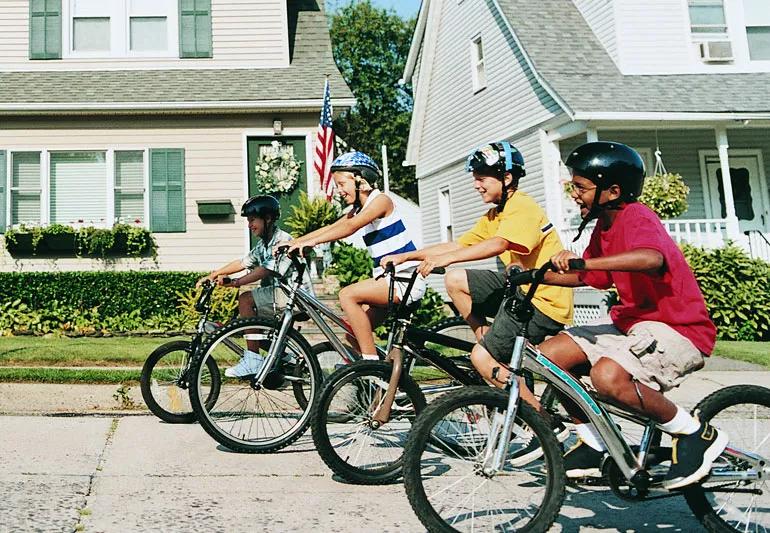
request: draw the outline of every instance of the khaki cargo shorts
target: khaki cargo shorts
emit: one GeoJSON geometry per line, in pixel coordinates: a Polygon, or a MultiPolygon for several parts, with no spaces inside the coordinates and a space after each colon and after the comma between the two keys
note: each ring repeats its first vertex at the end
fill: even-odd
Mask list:
{"type": "Polygon", "coordinates": [[[573,327],[564,331],[580,346],[593,366],[600,358],[605,357],[613,360],[619,364],[638,381],[655,390],[665,392],[678,386],[688,374],[703,367],[704,363],[703,354],[693,345],[691,341],[666,324],[652,321],[640,322],[631,327],[626,335],[610,322],[603,321],[590,325],[573,327]]]}

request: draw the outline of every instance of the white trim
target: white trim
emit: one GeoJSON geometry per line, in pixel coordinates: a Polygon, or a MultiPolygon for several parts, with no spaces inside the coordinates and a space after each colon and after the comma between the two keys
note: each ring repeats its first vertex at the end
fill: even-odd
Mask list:
{"type": "MultiPolygon", "coordinates": [[[[220,109],[237,108],[278,110],[276,109],[306,109],[310,110],[321,109],[323,103],[322,99],[305,99],[303,100],[270,100],[248,101],[209,101],[187,102],[114,102],[108,103],[86,102],[60,103],[40,103],[4,104],[0,105],[0,111],[37,111],[60,110],[150,110],[197,109],[201,108],[220,109]]],[[[355,99],[340,99],[332,102],[334,106],[345,107],[352,107],[355,103],[355,99]]]]}
{"type": "Polygon", "coordinates": [[[565,200],[561,185],[560,186],[561,156],[558,141],[550,139],[548,134],[545,130],[541,129],[538,133],[540,148],[542,159],[542,177],[545,195],[545,208],[548,219],[553,224],[557,231],[561,232],[564,225],[565,219],[564,206],[565,200]]]}
{"type": "Polygon", "coordinates": [[[487,84],[484,45],[482,34],[478,33],[471,37],[469,43],[470,61],[473,95],[486,88],[487,84]]]}
{"type": "MultiPolygon", "coordinates": [[[[143,226],[149,231],[151,227],[150,220],[151,216],[150,203],[151,188],[150,181],[150,148],[144,148],[144,181],[145,193],[143,198],[145,215],[143,226]]],[[[185,190],[187,190],[187,183],[185,183],[185,190]]],[[[187,158],[185,154],[185,163],[186,165],[187,158]]]]}
{"type": "Polygon", "coordinates": [[[41,150],[40,163],[41,182],[40,207],[40,221],[41,225],[46,225],[50,224],[50,160],[49,151],[46,149],[41,150]]]}
{"type": "Polygon", "coordinates": [[[5,190],[6,194],[5,201],[6,205],[5,216],[6,219],[5,228],[11,228],[11,207],[10,188],[12,183],[10,174],[11,170],[10,154],[11,154],[10,150],[4,149],[6,156],[6,172],[5,176],[6,176],[5,190]]]}
{"type": "Polygon", "coordinates": [[[585,121],[572,121],[556,127],[547,132],[548,141],[553,141],[557,142],[585,132],[588,126],[585,121]]]}
{"type": "Polygon", "coordinates": [[[589,142],[596,142],[599,140],[598,136],[598,132],[596,126],[588,126],[586,129],[586,141],[589,142]]]}
{"type": "Polygon", "coordinates": [[[438,188],[437,193],[438,198],[439,224],[440,236],[441,242],[450,242],[450,240],[454,240],[454,238],[450,239],[450,236],[447,227],[453,228],[452,237],[454,236],[454,229],[452,213],[452,196],[450,187],[447,185],[442,187],[438,188]],[[446,197],[446,203],[444,200],[446,197]]]}
{"type": "MultiPolygon", "coordinates": [[[[315,175],[313,164],[314,158],[315,138],[317,134],[317,128],[316,130],[308,133],[305,137],[305,142],[306,158],[305,164],[307,176],[307,191],[308,197],[313,197],[320,192],[316,190],[315,175]]],[[[334,154],[332,150],[332,158],[334,154]]]]}
{"type": "Polygon", "coordinates": [[[424,35],[430,7],[431,0],[423,0],[419,10],[418,16],[404,70],[402,77],[399,81],[405,84],[411,81],[414,71],[424,35]]]}
{"type": "Polygon", "coordinates": [[[597,120],[638,120],[643,121],[666,120],[696,121],[715,120],[740,120],[763,119],[770,119],[770,112],[727,112],[723,113],[695,112],[691,113],[681,112],[576,112],[573,119],[586,121],[597,120]]]}
{"type": "MultiPolygon", "coordinates": [[[[261,135],[257,132],[263,131],[272,133],[272,129],[265,128],[262,130],[247,130],[242,133],[242,155],[243,175],[241,201],[245,201],[249,196],[248,169],[248,137],[251,136],[255,137],[261,135]]],[[[247,252],[251,249],[250,242],[250,233],[247,225],[243,230],[244,248],[247,252]]],[[[239,206],[236,206],[236,215],[239,215],[239,206]]]]}
{"type": "Polygon", "coordinates": [[[105,153],[106,177],[106,189],[105,193],[106,197],[105,212],[105,221],[108,225],[109,228],[116,223],[115,218],[115,180],[116,176],[115,167],[115,150],[107,150],[105,153]]]}

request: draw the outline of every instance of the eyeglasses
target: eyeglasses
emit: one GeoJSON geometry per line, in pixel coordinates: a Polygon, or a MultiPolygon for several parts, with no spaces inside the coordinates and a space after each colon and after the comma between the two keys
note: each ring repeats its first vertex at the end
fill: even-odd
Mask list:
{"type": "Polygon", "coordinates": [[[590,187],[585,187],[578,184],[572,181],[563,181],[564,188],[566,193],[572,195],[570,194],[576,193],[580,196],[584,195],[587,192],[593,190],[597,188],[596,186],[590,187]]]}

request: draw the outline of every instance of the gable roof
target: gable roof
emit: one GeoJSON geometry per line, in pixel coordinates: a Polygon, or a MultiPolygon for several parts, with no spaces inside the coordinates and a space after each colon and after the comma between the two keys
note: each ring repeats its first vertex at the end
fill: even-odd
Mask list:
{"type": "Polygon", "coordinates": [[[164,110],[178,108],[190,110],[267,109],[316,110],[321,107],[324,77],[329,76],[333,105],[347,108],[355,103],[354,97],[334,63],[328,29],[322,0],[287,0],[291,64],[288,68],[238,69],[194,69],[0,72],[0,113],[33,113],[57,111],[110,110],[164,110]]]}
{"type": "Polygon", "coordinates": [[[764,88],[770,85],[770,73],[723,73],[662,75],[623,75],[594,34],[571,0],[545,0],[541,2],[526,0],[497,0],[503,15],[509,22],[536,70],[568,106],[571,115],[598,113],[637,112],[662,113],[709,113],[770,112],[770,98],[764,88]]]}

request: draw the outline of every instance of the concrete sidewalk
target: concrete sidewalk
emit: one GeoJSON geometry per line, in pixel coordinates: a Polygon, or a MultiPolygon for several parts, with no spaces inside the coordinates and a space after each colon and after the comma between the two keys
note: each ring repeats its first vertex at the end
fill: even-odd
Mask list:
{"type": "MultiPolygon", "coordinates": [[[[309,434],[283,452],[266,455],[234,454],[217,445],[198,425],[168,425],[151,416],[127,416],[117,413],[107,416],[0,416],[0,532],[33,531],[77,531],[100,532],[155,531],[167,532],[197,530],[230,532],[251,531],[423,531],[406,500],[401,484],[379,487],[347,485],[334,479],[313,448],[309,434]]],[[[671,531],[696,531],[701,529],[681,497],[632,504],[617,498],[604,487],[593,488],[571,487],[554,531],[644,531],[664,528],[671,531]]],[[[741,383],[770,384],[770,372],[712,369],[698,372],[670,397],[688,407],[722,386],[741,383]]],[[[63,408],[70,399],[63,391],[81,395],[84,390],[69,385],[57,391],[49,386],[0,384],[0,405],[7,414],[19,394],[30,404],[34,399],[56,397],[56,404],[63,408]]],[[[85,404],[95,401],[96,393],[85,404]]]]}

